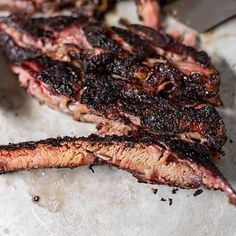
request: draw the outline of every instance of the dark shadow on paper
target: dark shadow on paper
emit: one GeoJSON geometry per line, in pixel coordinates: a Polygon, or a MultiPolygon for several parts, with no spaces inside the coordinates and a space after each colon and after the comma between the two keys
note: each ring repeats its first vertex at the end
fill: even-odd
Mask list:
{"type": "Polygon", "coordinates": [[[16,76],[12,73],[8,64],[3,55],[0,52],[0,110],[2,110],[8,112],[18,113],[21,112],[25,114],[29,113],[29,108],[28,103],[29,99],[31,99],[22,88],[21,88],[16,76]]]}

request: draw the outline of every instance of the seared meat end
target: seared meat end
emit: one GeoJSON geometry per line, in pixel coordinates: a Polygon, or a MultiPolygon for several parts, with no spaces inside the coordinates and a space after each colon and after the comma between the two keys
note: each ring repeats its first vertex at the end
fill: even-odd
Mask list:
{"type": "Polygon", "coordinates": [[[161,136],[152,136],[143,134],[138,136],[105,136],[104,138],[94,135],[89,136],[88,138],[69,138],[69,137],[54,139],[48,139],[43,141],[22,143],[5,146],[0,146],[0,169],[2,173],[26,169],[49,168],[74,167],[85,165],[99,165],[108,164],[130,172],[141,182],[155,184],[166,184],[186,188],[197,188],[202,184],[209,188],[219,189],[226,193],[231,203],[236,205],[236,193],[218,169],[212,163],[208,151],[202,145],[196,144],[191,144],[173,137],[161,136]]]}

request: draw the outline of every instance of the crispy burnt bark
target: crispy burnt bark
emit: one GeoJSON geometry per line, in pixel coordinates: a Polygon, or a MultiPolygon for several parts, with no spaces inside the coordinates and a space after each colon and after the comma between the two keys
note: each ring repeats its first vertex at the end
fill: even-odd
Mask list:
{"type": "MultiPolygon", "coordinates": [[[[30,18],[14,15],[9,17],[1,18],[0,23],[0,27],[12,40],[16,46],[27,48],[35,48],[51,58],[64,61],[68,61],[84,69],[85,73],[104,74],[109,74],[118,76],[125,80],[129,80],[135,85],[141,87],[146,91],[154,95],[158,94],[174,102],[184,104],[191,105],[199,102],[208,102],[214,105],[221,105],[219,94],[220,77],[219,73],[212,64],[210,59],[206,53],[184,45],[179,43],[170,36],[162,32],[153,30],[150,28],[138,25],[126,25],[129,30],[115,27],[109,28],[96,23],[90,22],[82,17],[78,18],[72,17],[56,17],[31,19],[30,18]]],[[[14,54],[6,53],[12,59],[14,59],[14,54]]]]}
{"type": "Polygon", "coordinates": [[[111,79],[105,76],[101,77],[91,75],[85,78],[83,85],[84,89],[81,95],[80,102],[88,107],[96,114],[101,114],[109,119],[118,119],[124,122],[127,122],[155,134],[173,134],[178,135],[184,139],[197,140],[218,151],[220,150],[225,141],[225,127],[222,119],[213,106],[209,105],[200,104],[194,107],[179,106],[171,103],[169,101],[158,96],[153,97],[142,91],[136,90],[129,84],[125,81],[117,79],[111,79]]]}
{"type": "Polygon", "coordinates": [[[189,188],[198,188],[202,183],[205,187],[217,189],[224,191],[228,197],[230,203],[236,205],[236,193],[228,182],[217,168],[211,161],[208,151],[201,144],[190,144],[182,140],[179,140],[173,137],[148,135],[144,134],[137,136],[112,136],[100,137],[96,135],[92,135],[87,138],[72,138],[68,137],[53,139],[48,139],[43,141],[12,144],[5,146],[0,146],[0,169],[2,173],[28,169],[47,168],[78,167],[84,165],[101,165],[106,164],[114,166],[131,173],[141,182],[153,184],[166,184],[178,187],[189,188]]]}
{"type": "Polygon", "coordinates": [[[167,100],[159,96],[151,96],[150,94],[138,89],[127,81],[121,79],[98,75],[89,74],[85,74],[79,69],[69,63],[52,60],[47,57],[38,57],[31,60],[27,60],[16,63],[13,69],[15,73],[19,74],[19,79],[23,87],[26,87],[29,93],[50,104],[54,107],[58,107],[62,110],[74,115],[76,119],[84,121],[90,121],[103,124],[104,118],[117,121],[143,129],[155,134],[174,134],[184,139],[203,143],[214,151],[220,151],[225,141],[225,126],[220,116],[214,107],[210,105],[200,104],[196,106],[189,107],[173,104],[167,100]]]}

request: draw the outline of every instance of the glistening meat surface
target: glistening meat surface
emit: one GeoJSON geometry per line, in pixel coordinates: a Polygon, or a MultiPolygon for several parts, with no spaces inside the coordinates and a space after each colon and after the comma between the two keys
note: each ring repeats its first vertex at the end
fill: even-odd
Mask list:
{"type": "Polygon", "coordinates": [[[187,188],[198,188],[202,183],[205,187],[222,190],[227,194],[230,203],[236,205],[236,194],[228,182],[217,168],[212,163],[208,151],[201,144],[190,144],[182,140],[177,140],[173,137],[159,136],[152,136],[144,134],[137,136],[107,136],[103,138],[95,135],[92,135],[87,138],[69,138],[69,137],[53,139],[48,139],[43,141],[12,144],[5,146],[0,146],[0,169],[1,173],[27,169],[48,168],[78,167],[84,165],[101,165],[106,164],[118,167],[131,173],[141,182],[155,184],[165,184],[187,188]]]}

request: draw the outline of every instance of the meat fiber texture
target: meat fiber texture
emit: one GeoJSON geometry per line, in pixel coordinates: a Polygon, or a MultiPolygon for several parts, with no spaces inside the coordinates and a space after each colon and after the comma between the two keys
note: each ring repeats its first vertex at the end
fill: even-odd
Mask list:
{"type": "MultiPolygon", "coordinates": [[[[38,234],[51,234],[58,235],[78,233],[103,235],[114,234],[125,234],[134,235],[155,234],[159,231],[163,236],[173,233],[179,235],[199,235],[203,234],[212,235],[233,235],[235,231],[235,209],[227,205],[225,199],[221,193],[204,191],[204,193],[194,198],[191,191],[180,191],[175,195],[171,195],[171,189],[159,186],[156,196],[152,193],[151,186],[138,184],[129,174],[107,167],[94,167],[95,174],[86,168],[70,170],[54,170],[17,173],[13,175],[1,176],[1,200],[7,203],[0,207],[4,214],[3,219],[5,232],[9,230],[13,235],[20,232],[26,232],[31,235],[38,234]],[[168,199],[168,197],[173,198],[173,205],[169,207],[168,202],[159,201],[161,197],[168,199]],[[30,198],[37,195],[41,197],[37,204],[31,202],[30,198]],[[12,219],[17,220],[18,224],[12,224],[12,219]]],[[[12,77],[3,61],[1,61],[1,71],[3,71],[1,79],[1,92],[2,96],[1,103],[1,143],[15,142],[27,140],[36,140],[57,135],[75,135],[79,133],[85,135],[91,132],[93,126],[72,122],[68,117],[48,109],[44,106],[39,106],[37,102],[29,99],[13,80],[4,80],[12,77]]],[[[235,140],[235,102],[232,94],[235,88],[234,81],[234,74],[227,64],[220,64],[223,80],[222,98],[225,103],[225,107],[222,111],[228,130],[229,139],[235,140]]],[[[227,25],[224,30],[220,29],[212,35],[215,40],[209,49],[219,46],[217,50],[230,64],[234,64],[232,53],[234,38],[230,36],[224,39],[216,37],[224,32],[229,34],[234,33],[233,25],[227,25]],[[226,44],[232,45],[227,49],[226,44]]],[[[221,167],[229,179],[235,187],[235,174],[234,143],[227,141],[225,148],[227,159],[221,160],[221,167]]]]}

